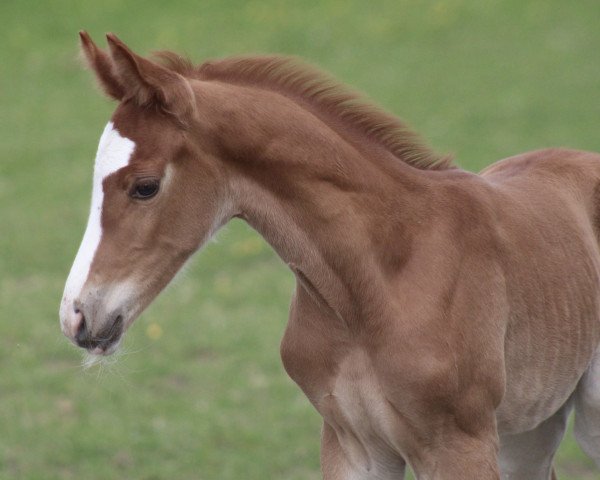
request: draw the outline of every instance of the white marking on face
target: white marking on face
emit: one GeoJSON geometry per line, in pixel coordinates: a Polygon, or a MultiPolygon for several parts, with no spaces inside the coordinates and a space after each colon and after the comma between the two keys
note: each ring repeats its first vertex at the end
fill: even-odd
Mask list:
{"type": "Polygon", "coordinates": [[[73,303],[79,296],[89,274],[89,271],[102,235],[101,219],[103,200],[103,188],[102,183],[106,177],[122,168],[127,166],[135,148],[135,143],[129,139],[121,136],[110,121],[105,128],[100,140],[95,162],[93,181],[91,209],[86,230],[66,283],[60,310],[61,324],[65,333],[71,333],[78,327],[74,325],[68,325],[69,319],[73,319],[73,303]]]}

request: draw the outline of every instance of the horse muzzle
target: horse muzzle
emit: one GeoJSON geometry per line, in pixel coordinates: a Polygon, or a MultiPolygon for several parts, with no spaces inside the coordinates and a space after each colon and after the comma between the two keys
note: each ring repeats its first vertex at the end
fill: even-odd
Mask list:
{"type": "MultiPolygon", "coordinates": [[[[101,292],[105,289],[91,289],[74,300],[65,296],[62,301],[60,310],[61,328],[64,334],[76,345],[95,355],[110,355],[116,350],[124,332],[127,315],[126,310],[120,302],[115,302],[115,295],[108,292],[101,292]]],[[[110,289],[113,293],[116,289],[110,289]]]]}

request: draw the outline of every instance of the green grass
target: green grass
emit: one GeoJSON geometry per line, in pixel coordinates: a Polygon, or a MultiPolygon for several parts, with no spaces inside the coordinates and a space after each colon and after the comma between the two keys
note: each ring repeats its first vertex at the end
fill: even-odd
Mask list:
{"type": "MultiPolygon", "coordinates": [[[[362,90],[407,120],[439,150],[454,152],[461,166],[475,171],[497,159],[537,147],[561,145],[600,151],[598,100],[600,89],[600,9],[594,0],[475,1],[257,1],[52,1],[1,1],[0,136],[0,479],[318,479],[319,418],[284,372],[277,353],[294,279],[264,242],[242,223],[232,223],[197,259],[189,272],[156,301],[128,332],[125,354],[111,366],[81,370],[81,354],[60,335],[57,312],[64,282],[83,232],[90,195],[92,161],[100,133],[114,106],[94,91],[90,76],[76,62],[77,30],[85,28],[101,43],[104,31],[114,31],[140,52],[169,48],[190,54],[196,60],[242,52],[281,52],[301,55],[362,90]]],[[[562,478],[573,480],[599,478],[570,437],[566,439],[557,458],[562,478]]]]}

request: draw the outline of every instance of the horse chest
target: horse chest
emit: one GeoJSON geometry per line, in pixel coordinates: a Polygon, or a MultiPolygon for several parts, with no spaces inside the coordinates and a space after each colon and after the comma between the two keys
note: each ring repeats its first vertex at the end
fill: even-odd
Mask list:
{"type": "Polygon", "coordinates": [[[380,436],[382,440],[387,440],[391,443],[391,430],[397,419],[393,409],[387,400],[379,382],[377,372],[373,369],[370,359],[362,350],[356,349],[347,355],[338,366],[337,373],[323,389],[315,402],[317,408],[324,418],[336,431],[341,438],[347,437],[348,441],[360,442],[380,436]]]}
{"type": "Polygon", "coordinates": [[[332,343],[321,346],[329,351],[321,350],[318,340],[310,344],[296,343],[297,348],[283,356],[286,368],[291,377],[295,380],[324,419],[336,431],[337,438],[348,459],[358,471],[377,472],[395,468],[399,449],[395,445],[397,441],[399,428],[398,417],[390,403],[386,399],[377,374],[367,353],[359,347],[332,347],[332,343]],[[336,355],[335,350],[343,352],[336,355]]]}

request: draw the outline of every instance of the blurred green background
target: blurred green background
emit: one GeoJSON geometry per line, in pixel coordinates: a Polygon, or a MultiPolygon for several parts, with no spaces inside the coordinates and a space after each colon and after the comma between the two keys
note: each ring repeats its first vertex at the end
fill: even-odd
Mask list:
{"type": "MultiPolygon", "coordinates": [[[[363,91],[414,126],[437,149],[454,153],[460,166],[475,171],[500,158],[543,146],[565,146],[600,151],[599,119],[600,67],[600,6],[597,0],[429,1],[177,1],[1,1],[0,124],[0,479],[318,479],[319,418],[283,371],[277,347],[285,325],[293,278],[262,239],[241,222],[232,222],[198,257],[191,268],[143,314],[127,335],[124,352],[110,363],[83,370],[81,353],[67,343],[60,333],[57,313],[63,285],[82,236],[88,212],[93,161],[98,138],[114,106],[95,91],[91,75],[77,64],[77,31],[84,27],[103,45],[105,31],[113,31],[140,53],[169,48],[189,55],[195,60],[246,52],[277,52],[301,55],[363,91]]],[[[575,480],[600,478],[569,435],[557,455],[560,477],[575,480]]]]}

